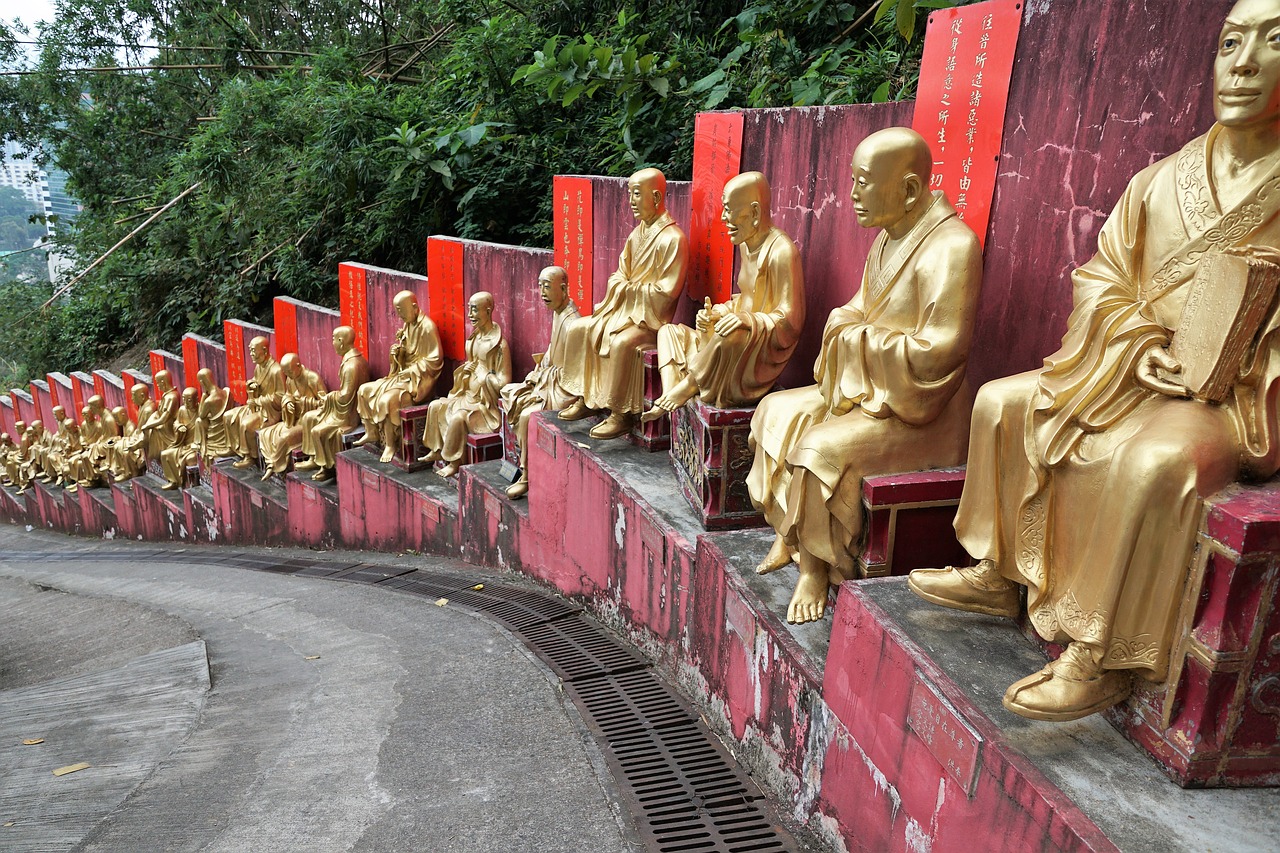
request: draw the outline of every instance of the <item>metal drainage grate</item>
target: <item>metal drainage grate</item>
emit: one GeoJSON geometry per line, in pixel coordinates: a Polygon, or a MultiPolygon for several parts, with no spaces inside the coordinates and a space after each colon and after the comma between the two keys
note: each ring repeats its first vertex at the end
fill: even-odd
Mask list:
{"type": "Polygon", "coordinates": [[[461,589],[465,589],[478,583],[478,579],[469,580],[465,578],[418,570],[405,575],[401,575],[380,581],[377,585],[399,591],[432,599],[451,596],[461,589]]]}
{"type": "Polygon", "coordinates": [[[483,591],[465,589],[448,594],[450,604],[455,604],[482,612],[501,623],[512,631],[519,632],[581,612],[581,608],[548,595],[512,586],[485,584],[483,591]]]}
{"type": "Polygon", "coordinates": [[[691,724],[697,718],[649,668],[618,674],[565,683],[565,690],[573,701],[587,712],[586,721],[593,733],[605,740],[641,731],[691,724]]]}
{"type": "Polygon", "coordinates": [[[650,666],[639,653],[618,643],[598,626],[579,613],[553,622],[545,622],[518,632],[528,646],[565,682],[645,668],[650,666]]]}
{"type": "Polygon", "coordinates": [[[327,579],[344,582],[376,584],[391,578],[408,574],[415,571],[411,568],[366,564],[360,564],[353,568],[341,571],[328,576],[327,579]]]}

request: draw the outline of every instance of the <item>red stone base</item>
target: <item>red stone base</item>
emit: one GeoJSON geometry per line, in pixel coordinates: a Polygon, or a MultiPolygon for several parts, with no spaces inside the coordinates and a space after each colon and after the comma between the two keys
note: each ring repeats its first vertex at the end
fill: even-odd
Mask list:
{"type": "Polygon", "coordinates": [[[181,490],[163,490],[164,481],[148,473],[134,479],[134,493],[141,536],[148,541],[179,541],[191,539],[191,525],[188,517],[186,504],[181,490]]]}
{"type": "Polygon", "coordinates": [[[682,493],[707,529],[718,530],[760,526],[764,524],[763,517],[750,500],[745,481],[754,460],[749,444],[750,422],[756,408],[717,409],[694,399],[671,415],[672,441],[670,455],[682,493]]]}
{"type": "Polygon", "coordinates": [[[137,505],[135,500],[132,479],[117,483],[112,483],[110,487],[117,520],[117,530],[121,537],[128,539],[142,539],[142,535],[137,512],[137,505]]]}
{"type": "Polygon", "coordinates": [[[965,478],[965,469],[957,468],[889,475],[865,478],[863,486],[863,503],[866,519],[865,543],[856,563],[861,577],[904,575],[914,569],[968,564],[972,561],[957,540],[952,526],[965,478]]]}
{"type": "Polygon", "coordinates": [[[287,541],[288,529],[287,496],[283,487],[275,481],[262,482],[253,468],[237,469],[229,464],[215,464],[209,472],[216,515],[221,523],[222,542],[239,544],[277,545],[287,541]]]}
{"type": "Polygon", "coordinates": [[[339,454],[336,467],[338,492],[341,496],[340,526],[342,542],[347,547],[392,551],[408,550],[454,556],[457,552],[458,500],[456,486],[428,470],[412,472],[380,463],[368,453],[356,449],[339,454]]]}
{"type": "Polygon", "coordinates": [[[191,530],[190,541],[202,543],[220,543],[222,536],[222,528],[211,488],[207,485],[199,485],[183,490],[183,499],[191,530]]]}
{"type": "Polygon", "coordinates": [[[338,482],[336,477],[323,482],[311,481],[312,471],[290,473],[285,479],[288,501],[289,534],[293,543],[315,548],[333,548],[338,546],[341,540],[338,482]]]}
{"type": "Polygon", "coordinates": [[[114,539],[117,534],[117,525],[113,494],[108,486],[88,489],[82,489],[78,492],[86,536],[99,536],[106,539],[114,539]]]}
{"type": "MultiPolygon", "coordinates": [[[[667,450],[671,445],[671,416],[663,416],[648,423],[642,423],[638,421],[627,436],[627,440],[637,447],[652,452],[667,450]]],[[[662,387],[656,349],[645,350],[642,356],[644,375],[644,410],[648,410],[662,393],[662,387]]]]}

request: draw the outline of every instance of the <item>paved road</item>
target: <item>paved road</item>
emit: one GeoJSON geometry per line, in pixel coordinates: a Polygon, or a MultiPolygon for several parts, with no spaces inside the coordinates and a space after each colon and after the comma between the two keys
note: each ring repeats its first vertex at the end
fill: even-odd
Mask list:
{"type": "MultiPolygon", "coordinates": [[[[493,622],[410,595],[364,586],[183,562],[180,555],[159,560],[131,559],[126,545],[90,546],[85,541],[2,526],[0,552],[119,547],[120,559],[102,562],[0,560],[0,825],[0,851],[429,851],[637,853],[640,849],[619,816],[599,754],[541,663],[493,622]],[[85,761],[91,768],[55,778],[51,769],[85,761]]],[[[432,570],[463,570],[463,565],[433,560],[432,570]]]]}

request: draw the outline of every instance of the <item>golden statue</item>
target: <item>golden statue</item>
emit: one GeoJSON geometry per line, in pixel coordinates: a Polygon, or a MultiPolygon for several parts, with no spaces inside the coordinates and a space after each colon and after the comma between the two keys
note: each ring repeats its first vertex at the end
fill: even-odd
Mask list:
{"type": "Polygon", "coordinates": [[[65,418],[60,433],[61,441],[56,461],[58,473],[58,482],[63,485],[66,491],[73,493],[79,490],[75,475],[78,469],[77,461],[83,450],[78,422],[71,418],[65,418]]]}
{"type": "Polygon", "coordinates": [[[613,439],[629,432],[643,409],[643,351],[655,347],[659,327],[672,321],[683,285],[688,263],[688,239],[667,211],[665,203],[666,181],[662,171],[650,168],[638,171],[628,179],[630,206],[639,223],[627,238],[616,272],[609,277],[605,299],[594,307],[593,314],[570,326],[561,386],[580,399],[559,413],[561,419],[571,421],[587,417],[594,410],[608,410],[608,417],[589,431],[597,439],[613,439]]]}
{"type": "Polygon", "coordinates": [[[279,362],[285,377],[286,387],[281,406],[281,421],[261,429],[258,434],[259,447],[265,470],[261,480],[266,481],[274,474],[284,474],[289,470],[291,452],[301,445],[303,432],[301,420],[303,415],[318,407],[327,389],[319,374],[305,367],[295,353],[286,353],[279,362]]]}
{"type": "Polygon", "coordinates": [[[241,469],[251,467],[259,456],[257,436],[261,429],[280,421],[282,397],[285,389],[284,377],[279,364],[271,357],[268,338],[256,335],[250,342],[250,355],[255,366],[253,378],[246,383],[246,404],[229,410],[223,415],[232,453],[240,457],[232,466],[241,469]]]}
{"type": "Polygon", "coordinates": [[[777,534],[759,573],[783,568],[797,553],[799,577],[786,617],[793,624],[822,619],[830,586],[851,577],[863,522],[861,496],[863,478],[877,474],[958,465],[964,460],[972,395],[964,378],[982,275],[981,249],[974,233],[960,220],[944,193],[928,191],[933,159],[926,140],[907,128],[891,128],[869,135],[853,153],[851,199],[859,226],[884,228],[871,247],[861,287],[850,302],[829,314],[814,371],[815,385],[770,394],[763,399],[751,421],[751,444],[756,455],[747,480],[750,496],[777,534]]]}
{"type": "Polygon", "coordinates": [[[62,479],[62,450],[66,443],[65,408],[56,404],[51,411],[55,427],[52,431],[44,429],[38,455],[40,466],[39,481],[45,483],[56,483],[62,479]]]}
{"type": "Polygon", "coordinates": [[[24,494],[30,487],[31,482],[35,477],[37,472],[36,449],[42,439],[43,427],[41,420],[35,419],[27,426],[19,443],[19,462],[17,470],[18,476],[16,483],[19,495],[24,494]]]}
{"type": "Polygon", "coordinates": [[[67,490],[73,492],[81,488],[90,488],[98,485],[100,475],[97,464],[103,440],[103,430],[99,417],[91,406],[85,405],[81,411],[81,423],[78,428],[79,450],[74,450],[69,446],[66,456],[67,490]]]}
{"type": "Polygon", "coordinates": [[[673,323],[658,330],[657,347],[664,392],[643,419],[650,420],[674,411],[696,396],[711,407],[728,408],[754,403],[768,393],[791,357],[804,324],[805,306],[802,269],[798,249],[788,236],[772,224],[770,185],[760,172],[746,172],[731,179],[723,189],[721,221],[725,223],[732,244],[739,247],[738,292],[726,303],[712,305],[709,296],[696,316],[694,329],[673,323]]]}
{"type": "MultiPolygon", "coordinates": [[[[129,418],[126,408],[121,406],[110,409],[112,419],[116,423],[119,437],[107,441],[104,464],[115,482],[122,482],[139,475],[144,467],[145,463],[141,456],[141,452],[136,443],[136,424],[129,418]]],[[[131,395],[140,413],[144,405],[149,405],[146,386],[134,385],[131,395]]]]}
{"type": "Polygon", "coordinates": [[[506,490],[508,497],[514,499],[525,497],[529,487],[527,460],[528,421],[533,414],[544,409],[558,410],[569,405],[575,399],[561,384],[562,373],[566,358],[567,329],[580,319],[578,308],[569,296],[567,273],[561,266],[549,266],[539,273],[538,287],[541,300],[552,311],[552,325],[549,343],[545,353],[534,355],[535,365],[522,382],[507,385],[500,391],[507,417],[519,446],[520,478],[506,490]]]}
{"type": "Polygon", "coordinates": [[[295,470],[316,470],[311,479],[315,481],[324,481],[335,477],[336,457],[341,449],[342,436],[358,425],[357,397],[360,388],[369,381],[369,366],[367,361],[355,346],[355,332],[350,326],[340,326],[333,330],[332,344],[335,351],[341,358],[339,388],[323,396],[318,407],[304,414],[302,418],[302,450],[309,458],[295,466],[295,470]]]}
{"type": "Polygon", "coordinates": [[[140,408],[137,431],[134,441],[140,441],[146,462],[159,464],[161,460],[161,452],[173,445],[175,420],[181,404],[180,395],[174,386],[168,370],[160,370],[153,376],[156,392],[159,399],[151,413],[145,419],[140,408]]]}
{"type": "Polygon", "coordinates": [[[1029,620],[1042,637],[1068,646],[1062,655],[1044,669],[1013,684],[1004,695],[1005,708],[1034,720],[1069,721],[1104,709],[1128,697],[1134,674],[1159,682],[1166,677],[1173,634],[1204,499],[1240,477],[1268,478],[1280,462],[1275,399],[1280,387],[1280,320],[1275,306],[1244,357],[1227,375],[1235,380],[1220,406],[1189,398],[1182,365],[1168,350],[1187,323],[1222,323],[1213,304],[1187,301],[1197,278],[1225,254],[1279,263],[1280,238],[1280,0],[1239,0],[1221,31],[1214,70],[1216,124],[1208,133],[1134,177],[1100,232],[1098,253],[1073,274],[1074,308],[1062,346],[1039,370],[986,383],[975,404],[966,483],[954,526],[977,566],[912,572],[910,588],[929,601],[964,610],[1014,617],[1019,609],[1019,585],[1027,587],[1029,620]]]}
{"type": "Polygon", "coordinates": [[[356,446],[381,442],[384,448],[380,461],[389,463],[400,447],[401,408],[421,403],[430,393],[443,367],[443,359],[438,332],[431,318],[420,311],[415,294],[406,290],[398,293],[393,300],[396,313],[403,323],[390,350],[390,370],[386,377],[366,383],[358,391],[358,411],[367,432],[356,446]]]}
{"type": "Polygon", "coordinates": [[[196,388],[186,387],[181,394],[181,404],[175,415],[171,444],[161,452],[160,461],[166,483],[161,488],[165,490],[173,490],[181,488],[186,467],[195,464],[198,453],[196,422],[199,416],[199,393],[196,388]]]}
{"type": "Polygon", "coordinates": [[[11,486],[17,483],[16,467],[17,461],[17,453],[18,448],[9,433],[2,433],[0,437],[0,465],[3,469],[3,485],[11,486]]]}
{"type": "Polygon", "coordinates": [[[197,379],[201,391],[194,442],[197,446],[199,455],[209,464],[216,458],[232,455],[230,437],[226,423],[226,415],[231,399],[229,390],[216,386],[212,371],[206,367],[197,371],[197,379]]]}
{"type": "Polygon", "coordinates": [[[443,478],[454,477],[460,468],[468,434],[495,432],[500,424],[498,401],[501,390],[511,380],[511,356],[509,346],[499,326],[491,321],[495,301],[490,293],[482,291],[474,294],[468,301],[468,319],[473,329],[466,342],[466,360],[455,370],[452,387],[448,395],[429,404],[423,438],[429,453],[418,460],[431,463],[442,461],[446,464],[435,473],[443,478]]]}

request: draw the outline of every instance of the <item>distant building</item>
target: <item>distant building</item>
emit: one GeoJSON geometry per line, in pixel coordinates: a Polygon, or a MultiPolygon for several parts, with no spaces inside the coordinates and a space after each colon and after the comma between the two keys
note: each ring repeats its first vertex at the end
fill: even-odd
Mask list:
{"type": "MultiPolygon", "coordinates": [[[[45,170],[37,166],[34,161],[25,156],[17,143],[11,141],[4,144],[4,161],[0,166],[0,186],[8,186],[16,189],[42,209],[46,220],[46,232],[50,240],[56,235],[58,224],[66,225],[74,220],[83,207],[67,193],[68,175],[56,167],[45,170]]],[[[56,282],[60,274],[70,268],[71,261],[55,251],[49,251],[48,258],[50,280],[56,282]]]]}

